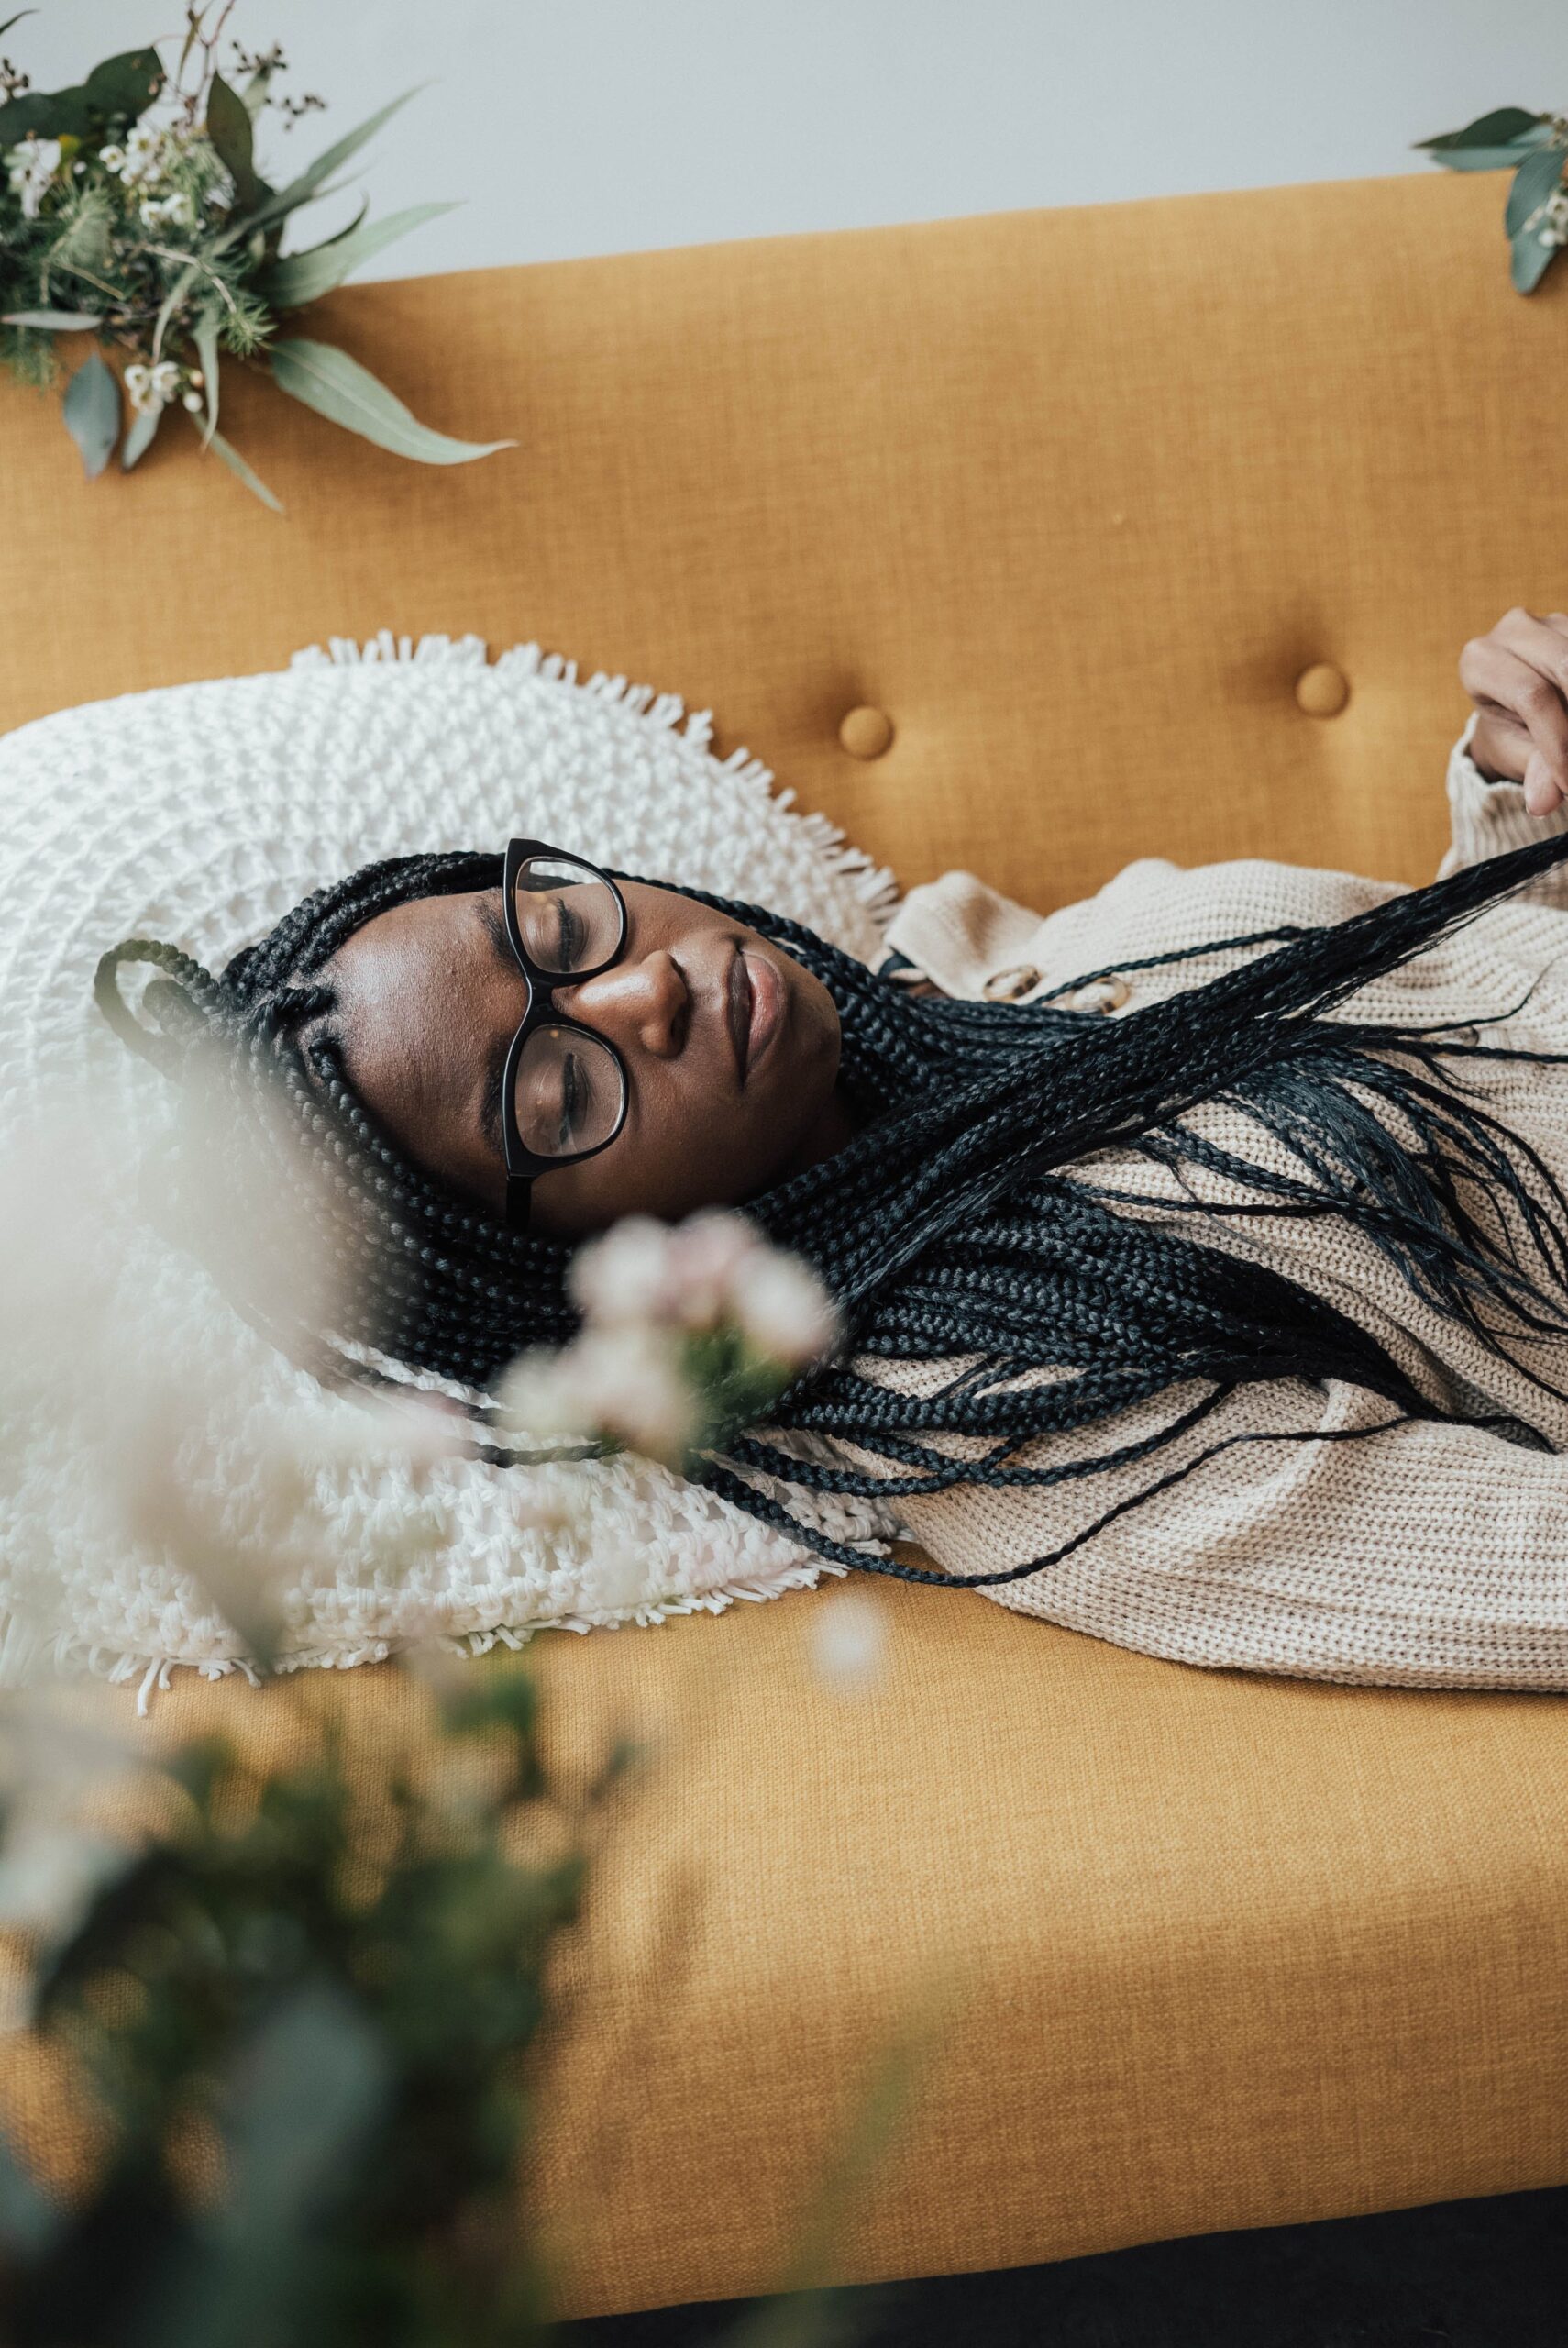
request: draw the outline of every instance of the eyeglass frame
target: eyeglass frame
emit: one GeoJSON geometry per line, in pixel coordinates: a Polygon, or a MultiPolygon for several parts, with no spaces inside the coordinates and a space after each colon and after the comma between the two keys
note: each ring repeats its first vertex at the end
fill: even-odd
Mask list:
{"type": "Polygon", "coordinates": [[[558,989],[579,984],[614,966],[625,950],[629,925],[624,897],[612,875],[574,851],[562,850],[541,841],[514,836],[508,840],[503,864],[502,909],[508,939],[530,992],[522,1021],[510,1044],[503,1067],[500,1114],[506,1181],[504,1218],[508,1230],[526,1231],[531,1218],[531,1184],[538,1175],[587,1160],[610,1146],[624,1129],[630,1105],[630,1080],[624,1058],[613,1042],[580,1020],[556,1010],[553,999],[558,989]],[[531,1151],[524,1142],[516,1117],[514,1079],[528,1036],[546,1023],[587,1036],[613,1059],[621,1080],[621,1103],[613,1130],[601,1141],[580,1151],[546,1156],[531,1151]],[[535,858],[564,861],[592,876],[609,889],[618,910],[619,934],[613,953],[591,966],[569,972],[547,971],[529,955],[522,940],[515,903],[517,875],[522,865],[535,858]]]}

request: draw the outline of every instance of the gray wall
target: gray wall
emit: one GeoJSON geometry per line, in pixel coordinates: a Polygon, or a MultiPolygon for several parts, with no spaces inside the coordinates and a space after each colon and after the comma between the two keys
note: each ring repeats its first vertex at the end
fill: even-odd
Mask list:
{"type": "MultiPolygon", "coordinates": [[[[377,211],[434,198],[467,198],[464,207],[388,250],[365,274],[405,273],[995,210],[1432,169],[1408,144],[1502,103],[1568,110],[1568,21],[1562,0],[243,0],[230,23],[254,47],[280,38],[294,69],[289,86],[320,91],[331,110],[270,141],[276,162],[304,158],[413,82],[434,81],[378,140],[361,180],[377,211]]],[[[74,78],[101,53],[138,44],[181,16],[177,0],[45,0],[0,43],[44,87],[74,78]]],[[[304,216],[296,241],[310,242],[346,217],[346,197],[304,216]]]]}

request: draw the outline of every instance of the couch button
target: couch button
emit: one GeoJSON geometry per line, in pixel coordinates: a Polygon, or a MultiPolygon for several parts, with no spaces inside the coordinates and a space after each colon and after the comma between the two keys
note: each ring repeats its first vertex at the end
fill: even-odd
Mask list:
{"type": "Polygon", "coordinates": [[[883,710],[871,705],[860,705],[849,711],[842,720],[839,730],[841,747],[850,755],[864,760],[873,759],[882,755],[892,742],[894,731],[890,719],[883,710]]]}
{"type": "Polygon", "coordinates": [[[983,982],[983,993],[988,1000],[1009,1002],[1018,1000],[1040,983],[1042,973],[1032,966],[1020,965],[990,973],[983,982]]]}
{"type": "Polygon", "coordinates": [[[1305,670],[1295,682],[1295,698],[1302,713],[1320,717],[1334,716],[1344,708],[1349,698],[1349,684],[1342,671],[1330,663],[1316,663],[1305,670]]]}

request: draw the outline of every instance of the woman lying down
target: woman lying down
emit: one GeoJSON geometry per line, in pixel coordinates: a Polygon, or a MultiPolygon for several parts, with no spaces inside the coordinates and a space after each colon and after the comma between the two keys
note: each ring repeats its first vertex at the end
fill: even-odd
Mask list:
{"type": "Polygon", "coordinates": [[[1197,868],[1139,858],[1088,901],[1041,918],[960,871],[910,892],[875,972],[767,910],[598,870],[589,839],[383,859],[310,896],[215,979],[171,946],[137,941],[104,957],[99,1001],[127,1038],[169,1065],[174,1047],[128,1013],[116,979],[124,959],[154,959],[233,1047],[237,1098],[259,1063],[275,1068],[322,1176],[318,1195],[366,1271],[352,1341],[481,1390],[527,1345],[566,1338],[576,1324],[564,1279],[575,1242],[635,1210],[672,1221],[704,1204],[736,1204],[818,1269],[839,1301],[847,1340],[710,1470],[723,1497],[844,1564],[939,1584],[959,1577],[1004,1604],[1156,1656],[1358,1683],[1568,1689],[1568,616],[1515,611],[1463,651],[1459,675],[1477,707],[1450,760],[1453,838],[1436,881],[1419,890],[1254,859],[1197,868]],[[812,1519],[813,1492],[887,1499],[939,1571],[838,1545],[812,1519]]]}

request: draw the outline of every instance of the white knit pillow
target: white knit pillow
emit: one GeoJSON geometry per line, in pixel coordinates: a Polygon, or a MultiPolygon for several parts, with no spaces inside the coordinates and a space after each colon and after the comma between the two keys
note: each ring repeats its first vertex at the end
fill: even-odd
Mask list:
{"type": "MultiPolygon", "coordinates": [[[[0,1105],[14,1134],[55,1071],[84,1065],[105,1119],[133,1107],[157,1121],[163,1080],[111,1034],[92,1001],[94,966],[104,948],[135,934],[173,940],[215,970],[316,885],[390,853],[499,847],[517,829],[574,846],[612,866],[767,904],[867,960],[898,899],[894,882],[819,815],[801,816],[743,748],[721,762],[710,751],[711,714],[601,672],[580,683],[574,666],[527,644],[490,663],[478,637],[396,639],[385,633],[362,648],[339,640],[296,654],[288,670],[135,693],[56,714],[0,738],[0,1105]]],[[[330,1537],[286,1592],[287,1664],[346,1665],[383,1656],[435,1625],[474,1653],[540,1628],[639,1623],[815,1583],[823,1563],[693,1484],[625,1456],[527,1477],[531,1494],[573,1492],[573,1523],[558,1533],[519,1522],[520,1471],[445,1461],[420,1483],[409,1467],[345,1470],[324,1497],[330,1537]],[[377,1537],[392,1512],[433,1517],[438,1539],[414,1579],[388,1586],[377,1537]]],[[[174,1663],[216,1677],[247,1666],[241,1646],[198,1582],[98,1523],[45,1441],[0,1495],[0,1664],[50,1643],[59,1659],[164,1686],[174,1663]]],[[[314,1386],[218,1299],[195,1264],[142,1234],[126,1278],[157,1284],[161,1303],[224,1357],[213,1363],[213,1391],[244,1391],[258,1419],[288,1408],[319,1413],[322,1428],[357,1406],[314,1386]]],[[[817,1513],[845,1539],[870,1540],[891,1526],[868,1507],[822,1502],[817,1513]]],[[[214,1428],[233,1460],[247,1457],[246,1427],[214,1428]]]]}

